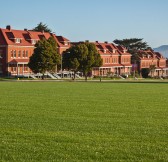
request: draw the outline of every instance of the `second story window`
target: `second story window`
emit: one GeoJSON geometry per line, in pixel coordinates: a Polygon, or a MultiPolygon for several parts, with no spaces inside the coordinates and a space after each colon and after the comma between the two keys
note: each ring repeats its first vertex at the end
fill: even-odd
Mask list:
{"type": "Polygon", "coordinates": [[[19,49],[18,54],[19,59],[21,56],[21,51],[19,49]]]}
{"type": "Polygon", "coordinates": [[[25,51],[23,51],[23,59],[25,56],[25,51]]]}
{"type": "Polygon", "coordinates": [[[26,51],[26,57],[28,57],[28,51],[26,51]]]}
{"type": "Polygon", "coordinates": [[[13,57],[16,58],[16,50],[14,50],[13,53],[13,57]]]}
{"type": "Polygon", "coordinates": [[[13,50],[11,50],[11,58],[13,58],[13,50]]]}

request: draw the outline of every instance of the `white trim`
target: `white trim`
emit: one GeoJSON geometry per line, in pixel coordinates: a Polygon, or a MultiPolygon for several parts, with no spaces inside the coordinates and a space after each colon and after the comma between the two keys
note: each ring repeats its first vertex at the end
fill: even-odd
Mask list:
{"type": "Polygon", "coordinates": [[[120,68],[125,66],[110,66],[108,67],[99,67],[102,68],[120,68]]]}
{"type": "Polygon", "coordinates": [[[27,47],[31,48],[29,47],[33,48],[31,47],[36,48],[33,46],[26,46],[14,45],[6,45],[10,47],[16,47],[14,46],[18,47],[22,47],[20,48],[24,47],[28,48],[27,47]]]}

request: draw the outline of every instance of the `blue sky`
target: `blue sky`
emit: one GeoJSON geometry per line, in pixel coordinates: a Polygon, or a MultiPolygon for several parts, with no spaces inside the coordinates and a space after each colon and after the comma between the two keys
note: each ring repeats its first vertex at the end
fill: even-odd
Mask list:
{"type": "Polygon", "coordinates": [[[143,38],[152,48],[162,45],[168,44],[168,0],[26,0],[9,0],[11,1],[0,0],[1,7],[0,12],[0,27],[5,29],[6,25],[11,25],[15,29],[22,29],[26,28],[31,29],[36,26],[40,21],[47,24],[49,28],[58,35],[62,35],[66,37],[72,41],[82,41],[86,40],[95,41],[107,41],[111,42],[115,39],[134,38],[132,37],[143,38]]]}

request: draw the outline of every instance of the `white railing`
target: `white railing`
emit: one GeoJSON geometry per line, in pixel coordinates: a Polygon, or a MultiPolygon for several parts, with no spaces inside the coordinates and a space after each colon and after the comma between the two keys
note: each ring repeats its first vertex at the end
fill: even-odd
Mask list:
{"type": "Polygon", "coordinates": [[[57,78],[50,73],[48,71],[46,74],[53,79],[59,79],[57,78]]]}

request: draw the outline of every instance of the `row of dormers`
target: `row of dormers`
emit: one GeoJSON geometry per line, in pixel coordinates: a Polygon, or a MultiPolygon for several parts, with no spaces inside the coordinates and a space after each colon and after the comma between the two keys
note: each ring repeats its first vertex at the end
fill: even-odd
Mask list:
{"type": "Polygon", "coordinates": [[[13,42],[13,43],[20,44],[25,42],[25,41],[33,45],[35,45],[37,42],[38,41],[44,38],[47,39],[51,36],[54,36],[57,42],[60,46],[69,46],[70,44],[69,40],[61,36],[56,36],[55,34],[51,33],[43,32],[45,31],[38,32],[25,29],[23,30],[13,30],[9,24],[7,27],[6,25],[6,30],[4,32],[5,36],[6,34],[6,39],[7,39],[13,42]]]}

